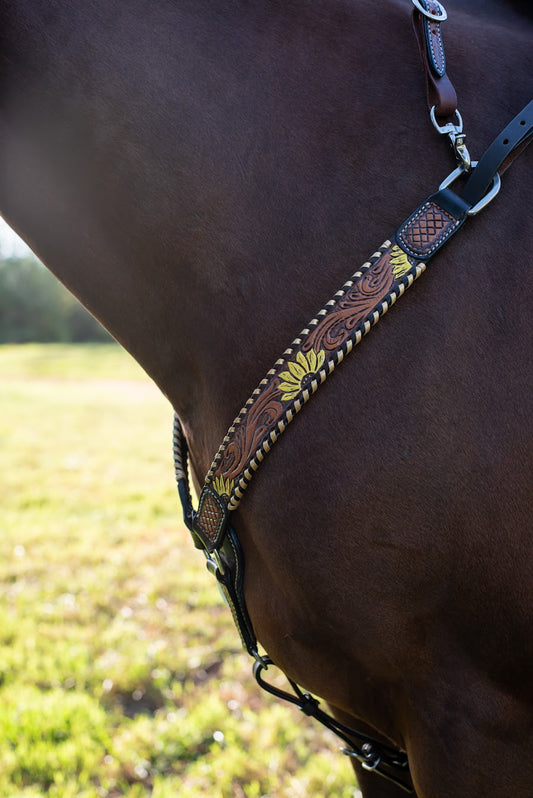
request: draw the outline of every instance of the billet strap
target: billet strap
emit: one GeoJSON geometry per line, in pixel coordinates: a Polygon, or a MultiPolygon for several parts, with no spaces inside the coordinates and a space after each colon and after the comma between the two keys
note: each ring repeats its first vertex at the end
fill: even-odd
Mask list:
{"type": "Polygon", "coordinates": [[[426,78],[427,98],[428,106],[430,110],[434,108],[436,117],[442,119],[453,117],[457,109],[457,98],[455,90],[446,73],[446,62],[441,27],[442,22],[446,21],[447,15],[442,5],[436,0],[412,0],[414,5],[413,14],[413,23],[426,78]]]}
{"type": "Polygon", "coordinates": [[[513,119],[494,140],[479,161],[465,185],[461,195],[464,201],[471,206],[475,206],[487,192],[496,174],[502,175],[510,166],[514,160],[530,142],[533,135],[533,99],[513,119]]]}
{"type": "Polygon", "coordinates": [[[334,369],[424,271],[428,261],[484,202],[482,193],[497,177],[497,171],[512,155],[514,150],[530,140],[533,130],[533,101],[503,131],[472,171],[461,195],[456,194],[445,180],[437,192],[420,205],[398,230],[342,287],[293,342],[251,395],[225,436],[206,477],[192,525],[198,543],[210,553],[222,546],[231,511],[236,509],[251,478],[279,436],[334,369]]]}

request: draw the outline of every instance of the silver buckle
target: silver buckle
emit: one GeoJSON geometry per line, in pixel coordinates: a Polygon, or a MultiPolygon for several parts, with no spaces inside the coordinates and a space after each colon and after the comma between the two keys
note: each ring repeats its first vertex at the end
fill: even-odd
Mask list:
{"type": "MultiPolygon", "coordinates": [[[[501,180],[500,175],[496,173],[493,179],[492,185],[483,198],[466,212],[468,216],[472,216],[478,213],[491,202],[498,193],[501,187],[501,180]]],[[[439,187],[439,191],[449,187],[458,177],[465,174],[465,170],[461,164],[443,180],[439,187]]],[[[478,161],[473,161],[471,165],[474,170],[477,165],[478,161]]]]}
{"type": "Polygon", "coordinates": [[[412,0],[412,2],[415,7],[420,12],[429,19],[439,22],[444,22],[447,18],[447,13],[445,9],[441,3],[436,0],[432,1],[437,5],[439,9],[438,13],[431,12],[427,10],[421,5],[420,0],[412,0]]]}

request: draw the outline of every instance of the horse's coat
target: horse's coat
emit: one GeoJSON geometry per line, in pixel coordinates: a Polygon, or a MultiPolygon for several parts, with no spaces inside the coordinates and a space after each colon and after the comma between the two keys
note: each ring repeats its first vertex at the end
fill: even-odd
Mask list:
{"type": "MultiPolygon", "coordinates": [[[[46,263],[140,362],[175,406],[186,428],[195,474],[202,480],[223,435],[250,391],[323,301],[450,171],[454,160],[429,123],[408,1],[328,0],[319,4],[306,0],[151,0],[89,0],[0,0],[0,211],[46,263]]],[[[436,258],[431,270],[328,382],[278,445],[247,492],[234,521],[247,557],[247,603],[260,641],[290,676],[330,702],[352,726],[358,718],[407,751],[419,798],[528,798],[532,791],[533,544],[530,523],[533,447],[531,215],[528,209],[531,157],[525,154],[505,176],[501,196],[436,258]]],[[[451,2],[444,32],[448,61],[473,157],[480,155],[492,138],[532,96],[531,23],[520,4],[451,2]]],[[[364,796],[397,796],[397,789],[363,775],[364,796]]]]}

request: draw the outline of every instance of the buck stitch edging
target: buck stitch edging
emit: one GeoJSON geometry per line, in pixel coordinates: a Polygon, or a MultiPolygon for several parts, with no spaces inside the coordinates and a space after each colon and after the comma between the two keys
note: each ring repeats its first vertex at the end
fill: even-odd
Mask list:
{"type": "Polygon", "coordinates": [[[440,23],[425,18],[424,23],[427,29],[427,39],[430,49],[431,63],[436,73],[439,77],[443,77],[446,71],[446,63],[440,23]]]}
{"type": "MultiPolygon", "coordinates": [[[[311,369],[307,372],[309,379],[305,386],[301,385],[297,395],[282,409],[280,401],[280,413],[266,428],[265,434],[257,443],[255,450],[246,450],[246,458],[242,458],[243,465],[235,476],[232,490],[224,493],[228,512],[236,509],[253,475],[274,443],[327,377],[344,358],[353,349],[405,291],[425,270],[425,263],[410,264],[410,269],[394,279],[388,292],[380,298],[367,314],[351,329],[343,329],[344,338],[336,350],[330,351],[328,357],[319,360],[317,351],[312,349],[314,356],[308,359],[310,365],[320,361],[320,368],[315,371],[311,369]]],[[[282,370],[299,361],[302,372],[306,370],[303,358],[298,361],[298,356],[305,348],[306,341],[333,311],[361,277],[382,258],[389,256],[384,266],[392,266],[391,251],[399,248],[387,240],[378,251],[343,286],[292,343],[254,391],[231,426],[214,459],[206,481],[214,486],[222,484],[219,478],[227,473],[221,463],[227,448],[257,401],[263,394],[269,399],[269,391],[273,398],[279,400],[283,390],[274,380],[283,381],[289,373],[282,370]],[[292,357],[296,351],[296,359],[292,357]]]]}

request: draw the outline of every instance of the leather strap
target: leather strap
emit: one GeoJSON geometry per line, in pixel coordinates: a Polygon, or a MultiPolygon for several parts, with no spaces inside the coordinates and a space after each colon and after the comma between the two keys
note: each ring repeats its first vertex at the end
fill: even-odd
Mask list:
{"type": "Polygon", "coordinates": [[[463,200],[472,207],[478,203],[488,190],[496,173],[503,174],[530,141],[533,134],[533,99],[506,127],[495,139],[485,152],[470,176],[461,194],[463,200]]]}
{"type": "MultiPolygon", "coordinates": [[[[415,5],[413,12],[413,25],[426,78],[427,100],[429,109],[435,108],[436,117],[443,119],[453,116],[457,109],[457,98],[455,90],[446,73],[446,62],[440,22],[424,13],[415,5]]],[[[429,14],[436,16],[442,15],[443,9],[440,3],[430,0],[417,0],[419,6],[429,14]]]]}

